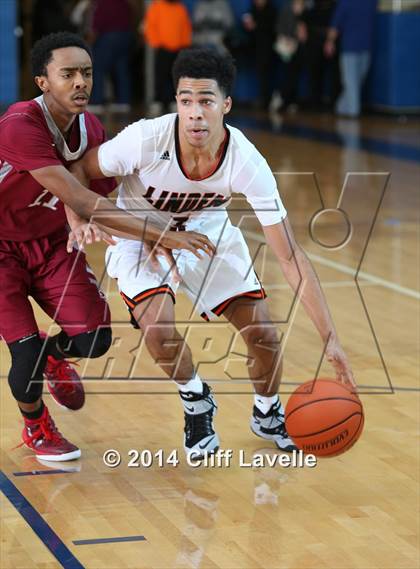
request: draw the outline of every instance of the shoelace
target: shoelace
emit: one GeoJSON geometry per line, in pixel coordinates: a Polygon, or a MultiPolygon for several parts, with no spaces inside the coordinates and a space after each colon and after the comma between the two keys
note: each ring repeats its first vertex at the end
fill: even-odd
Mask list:
{"type": "Polygon", "coordinates": [[[211,392],[209,392],[209,393],[204,399],[205,401],[211,405],[211,411],[213,414],[213,410],[218,407],[217,406],[214,400],[211,395],[211,392]]]}
{"type": "Polygon", "coordinates": [[[187,415],[188,419],[187,424],[187,436],[197,435],[200,436],[202,435],[207,436],[212,429],[212,413],[207,412],[199,415],[187,415]]]}
{"type": "MultiPolygon", "coordinates": [[[[55,375],[59,381],[60,388],[64,390],[70,391],[74,391],[74,386],[71,380],[71,373],[72,371],[71,366],[66,360],[56,360],[49,357],[47,364],[47,368],[48,372],[55,375]]],[[[75,363],[71,365],[77,365],[79,364],[75,363]]]]}
{"type": "MultiPolygon", "coordinates": [[[[54,422],[48,414],[47,417],[39,423],[39,428],[36,428],[32,434],[29,437],[26,442],[33,442],[35,440],[40,438],[44,438],[50,441],[60,441],[62,438],[61,433],[57,429],[54,422]]],[[[22,442],[11,450],[13,450],[21,447],[26,443],[22,442]]]]}
{"type": "Polygon", "coordinates": [[[288,438],[288,434],[285,427],[285,425],[282,421],[275,429],[274,428],[275,434],[279,434],[282,438],[288,438]]]}
{"type": "MultiPolygon", "coordinates": [[[[39,426],[44,438],[51,441],[55,440],[57,441],[62,439],[61,435],[57,429],[54,422],[48,414],[45,420],[41,421],[39,426]]],[[[35,438],[39,438],[39,432],[36,431],[30,438],[32,440],[35,438]]]]}
{"type": "Polygon", "coordinates": [[[285,427],[284,417],[280,412],[280,406],[273,408],[273,412],[271,421],[276,420],[280,423],[274,427],[269,426],[270,430],[272,428],[274,434],[278,434],[284,438],[288,438],[288,434],[285,427]]]}
{"type": "Polygon", "coordinates": [[[208,389],[207,395],[202,398],[211,406],[209,410],[203,413],[196,415],[191,415],[185,412],[186,422],[186,435],[188,439],[196,435],[200,436],[202,435],[207,436],[212,429],[212,420],[214,412],[217,406],[211,395],[210,389],[208,389]]]}

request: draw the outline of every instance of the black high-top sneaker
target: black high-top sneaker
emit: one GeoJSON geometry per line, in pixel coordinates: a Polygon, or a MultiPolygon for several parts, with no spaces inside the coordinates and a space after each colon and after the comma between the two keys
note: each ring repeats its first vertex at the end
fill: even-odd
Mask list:
{"type": "Polygon", "coordinates": [[[278,399],[266,414],[262,413],[256,406],[254,406],[250,424],[251,430],[258,436],[267,440],[274,441],[278,448],[283,451],[288,452],[298,451],[298,449],[290,438],[285,428],[284,413],[284,409],[278,399]]]}
{"type": "Polygon", "coordinates": [[[197,459],[204,458],[205,455],[215,453],[219,447],[219,439],[213,428],[213,418],[217,411],[217,405],[209,387],[206,383],[203,383],[203,393],[201,394],[190,392],[179,392],[183,403],[184,409],[185,426],[184,431],[184,447],[187,454],[193,453],[192,458],[197,459]]]}

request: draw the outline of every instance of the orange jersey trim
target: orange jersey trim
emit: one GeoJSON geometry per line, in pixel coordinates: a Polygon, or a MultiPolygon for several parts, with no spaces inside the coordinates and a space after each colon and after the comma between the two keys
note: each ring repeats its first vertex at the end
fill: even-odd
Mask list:
{"type": "MultiPolygon", "coordinates": [[[[266,299],[267,295],[264,289],[262,287],[261,289],[250,291],[236,295],[227,299],[215,307],[210,311],[218,316],[222,315],[222,314],[228,307],[232,302],[241,298],[266,299]]],[[[204,312],[200,316],[207,321],[210,320],[204,312]]]]}
{"type": "Polygon", "coordinates": [[[133,310],[138,304],[147,299],[160,294],[169,294],[175,304],[175,294],[169,285],[164,285],[159,287],[155,287],[148,289],[137,295],[132,299],[126,295],[122,291],[120,294],[130,310],[133,310]]]}

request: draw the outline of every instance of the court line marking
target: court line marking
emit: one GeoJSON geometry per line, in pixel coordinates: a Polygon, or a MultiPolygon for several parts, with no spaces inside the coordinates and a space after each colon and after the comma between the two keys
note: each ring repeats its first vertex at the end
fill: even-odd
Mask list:
{"type": "Polygon", "coordinates": [[[59,469],[43,470],[38,470],[28,471],[14,472],[13,475],[17,477],[27,476],[38,475],[61,474],[79,472],[79,470],[75,468],[76,469],[70,470],[72,469],[66,470],[59,469]]]}
{"type": "Polygon", "coordinates": [[[5,496],[20,514],[38,537],[64,569],[86,569],[71,552],[60,538],[46,522],[39,513],[30,503],[4,473],[0,469],[0,489],[5,496]]]}
{"type": "MultiPolygon", "coordinates": [[[[358,278],[362,278],[366,281],[389,289],[420,301],[420,293],[415,290],[384,279],[363,271],[358,271],[358,278]]],[[[323,265],[336,270],[344,274],[355,276],[357,271],[349,266],[343,264],[312,253],[306,252],[306,253],[310,259],[323,265]]],[[[263,236],[258,233],[247,230],[243,233],[250,238],[260,243],[267,243],[263,236]]],[[[353,283],[356,284],[356,279],[353,283]]]]}
{"type": "Polygon", "coordinates": [[[97,538],[82,540],[74,540],[73,543],[75,545],[88,545],[108,543],[127,542],[146,541],[145,537],[141,535],[136,536],[119,537],[109,538],[97,538]]]}

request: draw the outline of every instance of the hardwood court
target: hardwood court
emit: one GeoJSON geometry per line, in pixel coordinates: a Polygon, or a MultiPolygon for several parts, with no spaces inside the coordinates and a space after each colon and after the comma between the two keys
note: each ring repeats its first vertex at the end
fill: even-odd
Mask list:
{"type": "MultiPolygon", "coordinates": [[[[23,448],[11,450],[20,440],[20,418],[7,386],[8,354],[1,344],[1,472],[1,568],[28,568],[83,567],[90,569],[232,568],[291,569],[414,569],[419,567],[418,464],[419,387],[418,382],[418,207],[418,122],[379,118],[365,119],[359,123],[307,115],[289,119],[274,132],[259,128],[268,126],[254,117],[246,131],[278,174],[279,184],[296,235],[310,255],[321,280],[343,344],[350,356],[365,410],[366,424],[362,438],[350,452],[337,458],[319,461],[315,468],[252,467],[239,465],[239,451],[249,463],[255,453],[276,453],[250,432],[248,425],[252,402],[243,345],[224,320],[209,324],[202,322],[184,297],[177,298],[177,317],[191,345],[202,377],[212,382],[219,406],[216,422],[224,449],[232,449],[231,466],[193,468],[187,464],[182,451],[182,408],[171,382],[159,380],[159,374],[135,331],[127,324],[127,313],[114,285],[103,274],[103,246],[93,246],[88,254],[112,306],[115,342],[108,355],[91,363],[80,362],[89,394],[84,409],[75,414],[56,407],[49,396],[45,398],[61,431],[83,449],[81,461],[51,465],[56,469],[70,468],[58,474],[38,462],[23,448]],[[338,250],[328,248],[347,238],[345,219],[334,211],[321,215],[313,226],[314,241],[307,230],[312,216],[321,206],[317,182],[326,208],[335,208],[348,171],[342,205],[354,228],[350,241],[338,250]],[[150,468],[128,467],[130,449],[158,451],[167,459],[176,448],[180,464],[159,467],[159,456],[150,468]],[[123,458],[120,467],[107,468],[101,459],[106,449],[117,449],[123,458]],[[385,184],[387,185],[367,249],[365,247],[385,184]],[[359,293],[353,275],[364,257],[358,276],[359,293]],[[385,371],[378,353],[378,345],[386,365],[385,371]],[[110,543],[103,542],[109,538],[121,539],[110,543]]],[[[294,386],[315,376],[323,346],[302,308],[292,303],[293,296],[263,242],[261,230],[243,202],[234,201],[231,207],[234,220],[244,229],[260,276],[269,295],[270,312],[281,330],[285,359],[282,389],[284,403],[294,386]]],[[[40,325],[49,328],[47,318],[36,309],[40,325]]],[[[331,376],[331,371],[323,362],[319,376],[331,376]]]]}

